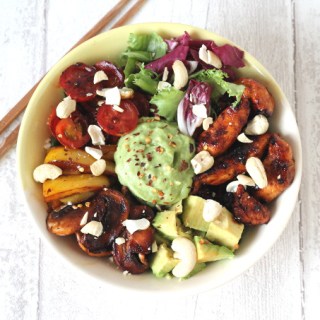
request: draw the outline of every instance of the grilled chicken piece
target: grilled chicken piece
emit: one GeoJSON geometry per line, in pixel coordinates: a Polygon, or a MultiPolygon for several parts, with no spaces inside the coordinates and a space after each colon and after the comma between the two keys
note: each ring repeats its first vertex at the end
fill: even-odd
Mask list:
{"type": "Polygon", "coordinates": [[[270,219],[271,214],[267,206],[261,203],[247,192],[245,190],[244,186],[239,185],[236,192],[235,191],[232,207],[235,220],[248,225],[256,225],[268,223],[270,219]]]}
{"type": "Polygon", "coordinates": [[[268,184],[265,188],[256,190],[253,195],[258,199],[266,202],[270,202],[280,195],[285,189],[287,189],[292,182],[294,178],[295,172],[295,164],[293,158],[292,150],[289,144],[284,140],[277,134],[273,134],[270,140],[268,151],[267,155],[263,162],[265,169],[267,174],[268,184]]]}
{"type": "Polygon", "coordinates": [[[243,93],[243,98],[248,98],[251,103],[251,107],[255,114],[262,114],[268,117],[272,115],[275,105],[274,99],[265,86],[258,82],[252,79],[244,78],[240,78],[234,83],[243,85],[246,87],[243,93]]]}
{"type": "Polygon", "coordinates": [[[253,142],[249,144],[242,144],[234,149],[230,152],[222,156],[217,158],[214,165],[211,169],[206,172],[195,177],[194,182],[193,189],[193,193],[197,193],[199,190],[201,185],[205,184],[208,185],[219,185],[231,180],[239,174],[246,171],[245,166],[246,160],[250,157],[256,157],[261,158],[266,150],[271,134],[267,133],[259,136],[252,137],[253,142]]]}
{"type": "Polygon", "coordinates": [[[203,150],[206,150],[214,157],[218,156],[222,154],[236,141],[237,137],[241,131],[244,126],[247,122],[250,111],[249,103],[247,99],[242,99],[239,105],[234,108],[230,106],[228,107],[222,112],[220,114],[214,122],[209,128],[209,129],[202,132],[199,137],[197,151],[199,152],[203,150]]]}

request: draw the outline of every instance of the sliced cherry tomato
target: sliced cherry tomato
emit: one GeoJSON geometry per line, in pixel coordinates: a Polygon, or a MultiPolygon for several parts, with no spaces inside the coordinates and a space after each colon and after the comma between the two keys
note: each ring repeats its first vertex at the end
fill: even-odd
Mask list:
{"type": "Polygon", "coordinates": [[[56,114],[56,108],[54,108],[48,118],[47,123],[48,126],[50,130],[52,135],[56,138],[55,131],[56,126],[60,120],[56,114]]]}
{"type": "Polygon", "coordinates": [[[115,65],[110,62],[106,61],[101,61],[95,64],[95,69],[104,71],[108,78],[108,80],[105,80],[100,82],[96,84],[97,89],[107,88],[116,87],[123,87],[124,83],[124,74],[122,70],[117,68],[115,65]]]}
{"type": "Polygon", "coordinates": [[[78,112],[74,112],[72,116],[68,118],[60,120],[57,124],[55,128],[55,135],[58,141],[63,145],[68,148],[76,149],[81,147],[87,143],[91,139],[87,131],[87,123],[84,117],[78,112]]]}
{"type": "Polygon", "coordinates": [[[135,129],[138,123],[138,111],[134,103],[128,100],[122,100],[119,107],[124,111],[119,110],[115,107],[111,105],[107,105],[105,104],[100,107],[97,114],[97,122],[105,132],[111,135],[117,136],[121,136],[135,129]]]}
{"type": "Polygon", "coordinates": [[[68,67],[68,68],[63,71],[60,77],[60,85],[71,98],[79,102],[89,101],[95,98],[96,94],[96,87],[93,82],[94,76],[97,70],[93,67],[82,63],[78,63],[68,67]]]}
{"type": "Polygon", "coordinates": [[[135,91],[134,93],[134,97],[131,99],[130,99],[135,105],[138,110],[139,114],[139,118],[140,117],[148,116],[150,112],[150,106],[149,102],[145,96],[145,95],[139,92],[135,91]]]}

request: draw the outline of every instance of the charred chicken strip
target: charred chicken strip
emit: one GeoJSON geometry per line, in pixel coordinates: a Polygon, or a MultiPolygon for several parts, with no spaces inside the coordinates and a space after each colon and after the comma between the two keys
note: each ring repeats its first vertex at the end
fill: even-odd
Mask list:
{"type": "Polygon", "coordinates": [[[222,154],[235,142],[237,137],[241,131],[244,126],[247,122],[250,111],[249,103],[247,99],[242,99],[240,104],[234,108],[230,106],[228,107],[222,112],[220,114],[211,126],[206,130],[201,133],[198,140],[199,141],[197,149],[198,153],[199,151],[206,150],[214,157],[218,156],[222,154]]]}
{"type": "Polygon", "coordinates": [[[250,157],[256,157],[261,158],[266,150],[271,134],[267,133],[259,136],[252,137],[253,142],[249,144],[243,144],[237,147],[230,152],[216,159],[215,163],[212,168],[206,172],[195,177],[194,184],[193,193],[197,193],[201,185],[205,184],[210,185],[219,185],[231,180],[237,175],[246,171],[245,166],[246,160],[250,157]]]}
{"type": "Polygon", "coordinates": [[[273,134],[270,140],[268,151],[267,155],[263,162],[265,169],[267,174],[268,184],[265,188],[254,191],[254,196],[258,199],[266,202],[270,202],[280,195],[285,189],[287,189],[292,182],[295,174],[295,164],[293,158],[292,150],[289,144],[284,140],[277,134],[273,134]]]}
{"type": "Polygon", "coordinates": [[[275,105],[274,99],[265,86],[256,81],[252,79],[245,78],[241,78],[234,82],[243,85],[246,87],[243,93],[243,98],[248,98],[251,103],[251,107],[255,114],[262,114],[268,117],[272,115],[275,105]]]}
{"type": "Polygon", "coordinates": [[[251,197],[247,191],[246,193],[244,186],[239,185],[235,194],[234,193],[234,198],[232,207],[234,216],[236,220],[242,223],[249,225],[256,225],[268,223],[270,219],[271,215],[269,210],[266,205],[264,205],[257,200],[252,196],[251,197]]]}

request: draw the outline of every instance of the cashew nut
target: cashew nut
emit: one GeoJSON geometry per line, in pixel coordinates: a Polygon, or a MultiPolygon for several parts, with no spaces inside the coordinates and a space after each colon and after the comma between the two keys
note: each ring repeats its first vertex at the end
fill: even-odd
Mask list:
{"type": "Polygon", "coordinates": [[[60,119],[64,119],[69,117],[71,113],[75,111],[76,109],[76,101],[67,96],[67,97],[62,100],[58,105],[56,109],[56,114],[60,119]]]}
{"type": "Polygon", "coordinates": [[[108,76],[106,74],[103,70],[100,70],[95,73],[93,83],[96,84],[102,81],[107,80],[108,80],[108,76]]]}
{"type": "Polygon", "coordinates": [[[222,210],[222,205],[218,202],[214,200],[210,199],[207,199],[204,204],[203,210],[202,213],[203,219],[207,222],[211,222],[215,220],[220,214],[222,210]]]}
{"type": "Polygon", "coordinates": [[[34,180],[38,182],[44,183],[46,181],[45,180],[49,179],[53,180],[59,177],[63,173],[62,169],[54,165],[50,164],[42,164],[35,168],[35,169],[33,173],[34,180]]]}
{"type": "Polygon", "coordinates": [[[88,129],[88,133],[90,136],[92,140],[92,144],[95,145],[105,145],[105,138],[100,127],[96,125],[89,125],[88,129]]]}
{"type": "Polygon", "coordinates": [[[208,170],[212,167],[214,163],[214,159],[210,154],[208,151],[203,150],[194,156],[195,157],[191,160],[191,164],[193,168],[195,174],[199,174],[208,170]]]}
{"type": "Polygon", "coordinates": [[[173,84],[176,89],[180,89],[184,87],[187,84],[188,80],[188,73],[187,69],[182,61],[178,60],[177,60],[173,63],[172,67],[174,74],[174,84],[173,84]]]}
{"type": "Polygon", "coordinates": [[[106,101],[104,102],[109,105],[119,105],[121,101],[121,97],[119,88],[118,87],[114,87],[112,88],[105,88],[101,90],[96,90],[96,93],[101,96],[105,97],[106,101]]]}
{"type": "Polygon", "coordinates": [[[259,158],[255,157],[250,157],[246,162],[245,166],[248,173],[256,184],[260,189],[265,188],[268,184],[266,173],[264,166],[262,162],[259,158]]]}
{"type": "Polygon", "coordinates": [[[246,133],[240,133],[242,134],[238,135],[237,140],[242,143],[251,143],[254,141],[250,139],[244,134],[246,133]]]}
{"type": "Polygon", "coordinates": [[[99,176],[103,174],[106,168],[106,161],[104,159],[100,159],[98,160],[97,160],[90,165],[90,169],[93,175],[95,176],[99,176]]]}
{"type": "Polygon", "coordinates": [[[222,63],[219,57],[210,50],[209,51],[205,45],[201,45],[203,46],[199,49],[199,58],[206,63],[213,66],[218,69],[219,69],[222,67],[222,63]]]}
{"type": "Polygon", "coordinates": [[[259,114],[260,115],[256,115],[247,125],[245,129],[245,133],[251,135],[260,135],[266,133],[269,127],[268,119],[263,115],[259,114]]]}
{"type": "Polygon", "coordinates": [[[173,268],[172,273],[175,277],[179,277],[179,278],[187,276],[193,269],[195,265],[197,260],[197,256],[196,249],[194,243],[190,240],[186,238],[182,237],[176,237],[173,241],[171,246],[174,252],[174,257],[180,260],[177,265],[173,268]]]}

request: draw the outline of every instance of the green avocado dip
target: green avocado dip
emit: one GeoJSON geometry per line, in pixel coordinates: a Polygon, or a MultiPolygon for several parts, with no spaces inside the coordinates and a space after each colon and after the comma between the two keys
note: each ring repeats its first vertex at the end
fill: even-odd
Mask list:
{"type": "Polygon", "coordinates": [[[119,140],[117,150],[115,154],[116,171],[119,180],[122,185],[127,186],[132,193],[138,198],[149,204],[156,205],[172,205],[187,197],[191,188],[194,173],[190,162],[193,157],[195,148],[193,139],[182,134],[178,129],[177,125],[163,120],[158,121],[153,118],[143,118],[142,121],[135,130],[124,136],[119,140]]]}

